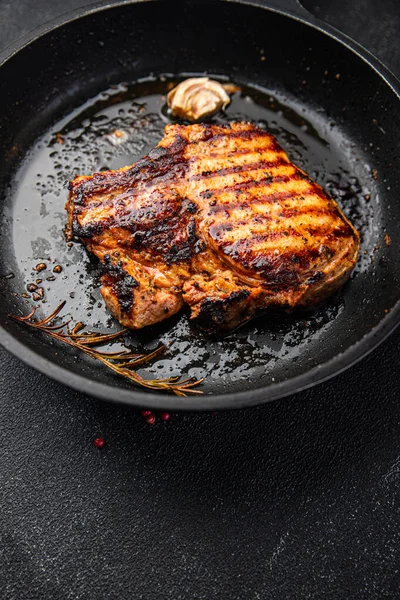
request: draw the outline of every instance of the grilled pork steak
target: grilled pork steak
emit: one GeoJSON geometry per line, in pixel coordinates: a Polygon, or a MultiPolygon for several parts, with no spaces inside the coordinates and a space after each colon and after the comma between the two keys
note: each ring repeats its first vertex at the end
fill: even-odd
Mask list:
{"type": "Polygon", "coordinates": [[[185,303],[189,305],[192,318],[208,331],[228,331],[270,307],[290,308],[318,303],[336,291],[345,282],[355,265],[359,248],[359,235],[327,193],[289,160],[275,138],[251,123],[239,122],[228,125],[168,125],[162,140],[145,158],[123,169],[75,177],[71,182],[66,208],[69,216],[67,235],[81,240],[104,264],[101,292],[110,311],[124,326],[135,329],[156,323],[178,312],[185,303]]]}

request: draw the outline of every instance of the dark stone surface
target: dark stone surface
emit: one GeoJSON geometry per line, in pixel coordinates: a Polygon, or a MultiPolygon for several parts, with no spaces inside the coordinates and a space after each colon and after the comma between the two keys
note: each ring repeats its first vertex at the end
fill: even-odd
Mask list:
{"type": "Polygon", "coordinates": [[[400,73],[400,54],[398,42],[400,27],[400,6],[398,0],[385,0],[381,2],[374,2],[370,0],[299,0],[303,6],[317,17],[327,22],[356,40],[379,58],[399,77],[400,73]]]}
{"type": "MultiPolygon", "coordinates": [[[[170,422],[149,426],[134,410],[101,402],[65,388],[25,366],[1,349],[0,392],[0,598],[5,600],[68,599],[164,599],[245,600],[321,598],[340,599],[399,599],[400,501],[400,416],[398,362],[400,338],[399,329],[369,357],[332,381],[304,393],[255,409],[213,416],[207,415],[175,415],[170,422]],[[93,447],[93,439],[101,434],[107,443],[101,451],[93,447]]],[[[319,0],[318,14],[369,46],[400,76],[400,48],[394,36],[400,29],[400,5],[388,0],[380,11],[372,0],[349,3],[319,0]]],[[[43,20],[82,3],[75,0],[19,0],[13,3],[0,0],[0,38],[0,48],[43,20]]]]}

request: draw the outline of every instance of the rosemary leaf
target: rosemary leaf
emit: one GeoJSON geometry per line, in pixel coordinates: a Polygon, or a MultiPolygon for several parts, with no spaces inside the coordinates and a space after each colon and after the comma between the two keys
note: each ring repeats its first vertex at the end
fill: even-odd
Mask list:
{"type": "Polygon", "coordinates": [[[142,365],[147,364],[165,352],[166,348],[162,345],[148,354],[138,354],[125,350],[114,352],[104,352],[92,347],[112,343],[119,339],[126,333],[126,329],[111,334],[85,333],[79,333],[85,326],[79,321],[70,332],[67,327],[71,320],[65,321],[61,320],[61,324],[55,322],[67,302],[63,301],[50,315],[41,320],[33,320],[36,308],[35,306],[27,316],[8,315],[12,319],[30,327],[38,329],[52,338],[67,344],[104,364],[107,368],[128,379],[139,386],[154,390],[171,392],[178,396],[186,396],[192,394],[202,394],[202,390],[196,389],[204,379],[197,380],[192,378],[182,380],[180,376],[154,380],[145,379],[132,369],[142,365]]]}

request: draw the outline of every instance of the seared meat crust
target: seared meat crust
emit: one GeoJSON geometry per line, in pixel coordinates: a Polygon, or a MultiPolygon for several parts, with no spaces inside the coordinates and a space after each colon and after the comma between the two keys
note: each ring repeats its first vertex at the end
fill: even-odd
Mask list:
{"type": "Polygon", "coordinates": [[[76,177],[71,182],[66,208],[69,216],[67,235],[81,240],[104,264],[101,292],[109,309],[124,326],[138,328],[158,322],[178,312],[186,302],[190,307],[192,318],[208,331],[228,331],[270,307],[291,308],[319,303],[342,286],[354,267],[359,249],[359,235],[327,193],[289,160],[275,138],[251,123],[239,122],[224,126],[204,124],[167,126],[162,141],[145,158],[123,169],[76,177]]]}

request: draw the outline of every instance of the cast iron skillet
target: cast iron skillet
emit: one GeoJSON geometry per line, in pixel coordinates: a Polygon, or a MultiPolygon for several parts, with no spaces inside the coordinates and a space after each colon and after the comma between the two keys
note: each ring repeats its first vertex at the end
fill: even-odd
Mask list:
{"type": "Polygon", "coordinates": [[[350,366],[376,347],[398,324],[400,308],[400,217],[399,86],[393,75],[363,48],[307,13],[295,0],[286,0],[274,6],[265,1],[188,1],[178,3],[164,0],[123,3],[117,6],[81,9],[46,26],[8,50],[0,69],[1,203],[1,339],[4,346],[28,364],[67,385],[105,399],[156,408],[197,410],[249,406],[282,397],[328,379],[350,366]],[[161,340],[170,344],[170,354],[146,374],[171,375],[175,369],[197,375],[206,374],[203,397],[185,398],[151,393],[135,388],[103,368],[9,319],[8,314],[26,314],[32,301],[21,296],[27,283],[38,277],[31,268],[44,259],[49,270],[42,273],[47,301],[41,308],[43,315],[66,297],[72,316],[104,329],[108,316],[99,300],[95,266],[78,244],[68,249],[62,234],[65,194],[61,179],[101,165],[116,167],[141,155],[158,140],[163,122],[161,94],[165,89],[165,81],[186,74],[204,72],[239,83],[244,91],[230,106],[227,118],[263,118],[295,161],[329,189],[362,233],[362,252],[353,278],[338,296],[315,312],[290,316],[270,314],[249,324],[226,339],[210,342],[188,324],[186,314],[131,338],[134,344],[152,348],[161,340]],[[136,132],[126,154],[108,148],[100,158],[107,128],[126,123],[136,132]],[[62,263],[64,271],[51,282],[53,261],[62,263]],[[149,102],[141,108],[144,95],[149,102]]]}

